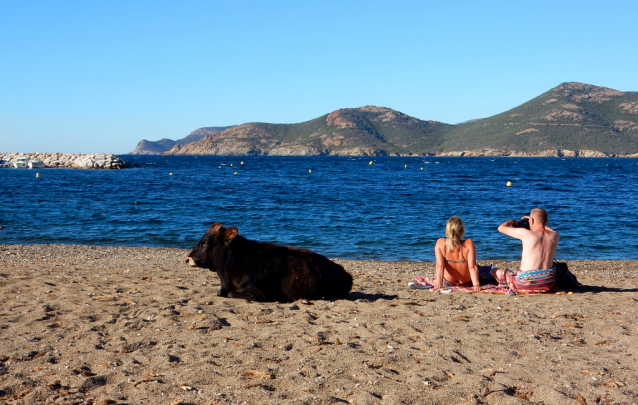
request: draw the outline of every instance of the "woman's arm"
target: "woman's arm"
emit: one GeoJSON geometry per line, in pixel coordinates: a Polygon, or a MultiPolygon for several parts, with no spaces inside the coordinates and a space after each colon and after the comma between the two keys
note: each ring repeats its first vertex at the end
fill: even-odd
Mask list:
{"type": "Polygon", "coordinates": [[[468,263],[468,266],[473,286],[473,290],[476,292],[480,291],[480,283],[479,279],[478,268],[476,264],[476,252],[474,244],[471,239],[467,239],[465,245],[469,250],[467,259],[468,263]]]}
{"type": "Polygon", "coordinates": [[[445,268],[445,262],[444,249],[446,249],[445,242],[445,238],[439,238],[435,246],[436,268],[434,281],[435,285],[431,290],[434,291],[439,290],[443,284],[443,279],[445,268]]]}

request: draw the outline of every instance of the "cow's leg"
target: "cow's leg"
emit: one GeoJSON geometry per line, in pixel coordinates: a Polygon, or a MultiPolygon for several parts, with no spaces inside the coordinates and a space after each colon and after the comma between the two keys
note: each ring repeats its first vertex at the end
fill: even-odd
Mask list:
{"type": "Polygon", "coordinates": [[[217,272],[220,279],[220,289],[218,293],[218,296],[223,297],[227,297],[229,293],[229,292],[232,288],[232,285],[228,279],[227,274],[217,272]]]}
{"type": "Polygon", "coordinates": [[[248,300],[253,301],[260,301],[260,300],[256,295],[249,293],[233,291],[229,291],[228,296],[230,298],[239,298],[248,300]]]}

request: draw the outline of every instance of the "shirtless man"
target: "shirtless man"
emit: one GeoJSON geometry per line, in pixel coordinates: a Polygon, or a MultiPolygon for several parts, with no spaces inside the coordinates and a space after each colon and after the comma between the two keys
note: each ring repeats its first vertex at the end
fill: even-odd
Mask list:
{"type": "Polygon", "coordinates": [[[498,231],[514,238],[520,239],[523,247],[520,270],[498,269],[491,270],[493,275],[500,283],[506,282],[511,290],[528,290],[532,292],[542,292],[551,290],[554,286],[555,280],[554,258],[560,236],[557,232],[547,226],[548,214],[544,209],[536,208],[531,211],[530,215],[522,218],[520,222],[515,220],[510,220],[503,223],[498,227],[498,231]],[[526,223],[528,220],[528,228],[526,223]]]}

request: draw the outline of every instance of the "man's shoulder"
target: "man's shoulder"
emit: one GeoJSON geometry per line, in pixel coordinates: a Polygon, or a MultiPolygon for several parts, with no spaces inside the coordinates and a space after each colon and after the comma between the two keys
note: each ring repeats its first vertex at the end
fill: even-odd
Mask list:
{"type": "Polygon", "coordinates": [[[543,232],[547,235],[553,236],[554,237],[558,237],[560,236],[558,232],[551,228],[547,227],[546,226],[543,232]]]}

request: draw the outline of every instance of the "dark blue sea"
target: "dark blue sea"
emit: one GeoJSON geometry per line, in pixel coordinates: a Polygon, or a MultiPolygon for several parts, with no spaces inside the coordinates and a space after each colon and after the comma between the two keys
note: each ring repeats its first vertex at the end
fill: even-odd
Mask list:
{"type": "Polygon", "coordinates": [[[475,240],[478,260],[520,259],[520,243],[495,231],[500,222],[525,215],[534,207],[544,207],[549,213],[549,225],[561,234],[557,255],[558,259],[638,259],[638,159],[489,158],[391,157],[233,157],[123,156],[141,167],[123,170],[25,169],[0,169],[0,226],[0,244],[77,244],[107,246],[142,246],[191,248],[214,222],[237,227],[245,237],[314,250],[331,258],[434,261],[433,249],[436,239],[444,236],[445,221],[452,215],[459,215],[466,223],[466,236],[475,240]]]}

